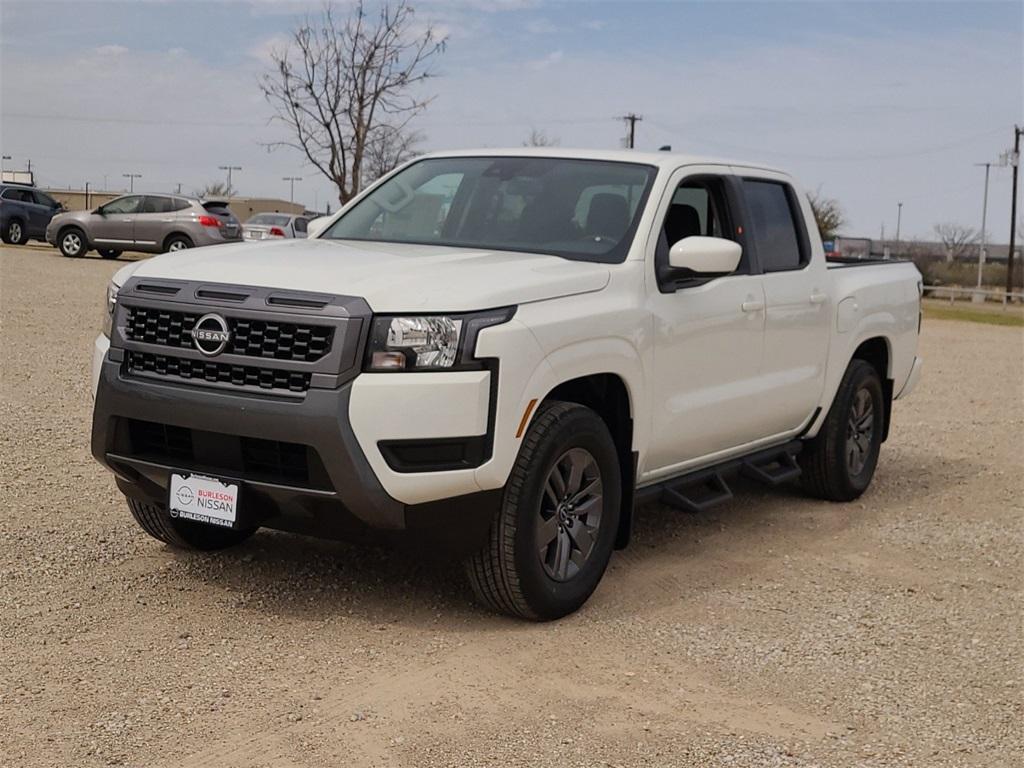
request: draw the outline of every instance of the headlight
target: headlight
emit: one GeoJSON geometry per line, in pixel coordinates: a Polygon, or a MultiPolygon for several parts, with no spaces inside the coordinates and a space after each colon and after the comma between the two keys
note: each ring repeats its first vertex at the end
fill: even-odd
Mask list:
{"type": "Polygon", "coordinates": [[[465,369],[482,367],[473,357],[478,332],[484,328],[507,322],[514,315],[514,308],[504,308],[487,312],[464,314],[409,316],[375,316],[372,323],[366,362],[366,370],[381,372],[465,369]]]}
{"type": "Polygon", "coordinates": [[[112,332],[113,315],[116,303],[119,287],[112,282],[107,287],[105,301],[101,321],[101,330],[103,334],[109,338],[112,332]]]}

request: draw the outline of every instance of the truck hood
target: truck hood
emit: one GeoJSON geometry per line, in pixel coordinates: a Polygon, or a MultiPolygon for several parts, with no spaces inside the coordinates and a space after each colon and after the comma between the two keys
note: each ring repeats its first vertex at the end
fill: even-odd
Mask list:
{"type": "Polygon", "coordinates": [[[266,287],[364,297],[374,312],[469,311],[530,302],[601,290],[609,282],[609,269],[604,265],[539,254],[406,244],[299,239],[268,243],[245,243],[212,246],[165,254],[126,266],[113,277],[119,285],[132,276],[266,287]]]}

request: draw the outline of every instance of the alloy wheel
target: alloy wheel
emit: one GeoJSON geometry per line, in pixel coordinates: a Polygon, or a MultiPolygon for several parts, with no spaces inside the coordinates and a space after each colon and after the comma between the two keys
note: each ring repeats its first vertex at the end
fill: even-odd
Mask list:
{"type": "Polygon", "coordinates": [[[174,252],[184,250],[188,247],[183,241],[179,240],[175,240],[170,244],[168,248],[168,252],[174,252]]]}
{"type": "Polygon", "coordinates": [[[592,454],[583,448],[572,448],[563,454],[553,465],[546,480],[538,512],[540,520],[536,530],[536,547],[545,573],[555,581],[564,582],[573,578],[581,571],[594,549],[601,522],[604,503],[600,468],[592,454]]]}
{"type": "Polygon", "coordinates": [[[16,222],[12,222],[9,227],[8,235],[11,242],[16,244],[21,242],[22,232],[20,223],[16,222]]]}
{"type": "Polygon", "coordinates": [[[863,471],[871,452],[874,434],[874,409],[870,391],[863,387],[855,391],[848,418],[846,449],[847,468],[851,477],[856,477],[863,471]]]}
{"type": "Polygon", "coordinates": [[[80,251],[82,246],[82,241],[80,236],[73,232],[69,232],[63,238],[62,242],[65,252],[76,256],[80,251]]]}

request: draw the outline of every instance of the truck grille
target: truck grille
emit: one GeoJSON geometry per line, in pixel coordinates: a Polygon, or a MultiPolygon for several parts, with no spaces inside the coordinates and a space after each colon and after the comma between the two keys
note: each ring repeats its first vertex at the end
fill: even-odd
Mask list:
{"type": "MultiPolygon", "coordinates": [[[[232,337],[223,353],[271,359],[310,362],[318,361],[330,351],[335,329],[326,326],[234,317],[225,317],[232,337]]],[[[126,306],[125,337],[131,341],[183,349],[193,349],[191,331],[202,314],[137,306],[126,306]]]]}
{"type": "Polygon", "coordinates": [[[126,354],[126,366],[130,374],[153,374],[161,377],[230,385],[256,387],[266,390],[281,390],[299,393],[305,392],[310,388],[311,373],[282,370],[262,367],[235,365],[204,360],[187,358],[128,350],[126,354]]]}

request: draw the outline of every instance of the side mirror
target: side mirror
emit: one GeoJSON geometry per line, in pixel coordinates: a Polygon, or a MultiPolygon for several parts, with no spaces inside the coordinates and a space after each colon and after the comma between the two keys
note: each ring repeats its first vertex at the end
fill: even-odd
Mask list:
{"type": "Polygon", "coordinates": [[[672,245],[669,252],[669,266],[674,269],[683,269],[693,273],[699,277],[715,277],[727,275],[735,271],[739,265],[743,250],[739,244],[722,238],[701,236],[689,236],[672,245]]]}
{"type": "Polygon", "coordinates": [[[101,206],[92,211],[93,214],[101,216],[104,216],[105,214],[103,210],[102,206],[101,206]]]}

